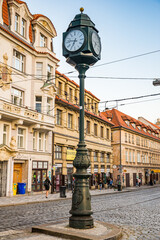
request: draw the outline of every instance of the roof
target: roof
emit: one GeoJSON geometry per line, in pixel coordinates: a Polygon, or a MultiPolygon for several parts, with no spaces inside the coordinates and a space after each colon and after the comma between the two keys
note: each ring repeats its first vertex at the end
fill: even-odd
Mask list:
{"type": "MultiPolygon", "coordinates": [[[[79,85],[75,82],[67,77],[65,74],[61,74],[60,72],[56,70],[56,74],[60,75],[60,77],[62,77],[66,79],[68,81],[72,83],[77,87],[79,88],[79,85]]],[[[89,91],[85,89],[85,92],[89,94],[93,97],[95,98],[99,101],[101,100],[99,99],[89,91]]]]}
{"type": "MultiPolygon", "coordinates": [[[[104,121],[108,124],[112,125],[113,127],[114,123],[112,121],[108,120],[105,116],[100,113],[100,115],[99,116],[93,113],[88,111],[89,110],[85,110],[85,113],[90,115],[100,120],[104,121]]],[[[70,102],[68,102],[68,101],[61,98],[57,96],[56,97],[56,103],[58,101],[62,102],[71,107],[73,107],[78,110],[79,110],[79,106],[76,105],[70,102]]]]}
{"type": "MultiPolygon", "coordinates": [[[[55,28],[51,20],[47,17],[41,14],[36,14],[32,15],[29,10],[27,3],[23,1],[17,0],[13,0],[15,1],[19,4],[25,4],[25,5],[27,8],[29,12],[33,18],[30,23],[29,30],[29,37],[31,44],[33,41],[32,25],[32,21],[39,18],[39,17],[43,17],[47,19],[48,19],[48,20],[51,24],[54,30],[56,35],[57,35],[55,28]]],[[[9,22],[9,16],[8,1],[10,0],[3,0],[2,10],[2,14],[4,25],[5,23],[8,27],[10,23],[9,22]]]]}
{"type": "MultiPolygon", "coordinates": [[[[116,109],[111,109],[113,110],[108,110],[104,112],[102,112],[102,116],[103,114],[107,119],[112,113],[112,122],[114,123],[114,127],[123,127],[129,130],[131,130],[137,133],[145,135],[149,137],[151,137],[155,139],[160,140],[160,138],[159,137],[149,133],[147,130],[150,130],[152,134],[153,133],[158,134],[158,131],[154,129],[150,126],[143,123],[144,122],[139,121],[132,117],[127,115],[128,114],[123,113],[116,109]],[[138,126],[142,127],[139,130],[138,126]],[[128,126],[127,122],[128,120],[129,124],[128,126]],[[133,122],[135,124],[135,128],[133,124],[133,122]],[[145,130],[146,128],[146,132],[145,130]]],[[[158,130],[158,127],[157,128],[158,130]]]]}
{"type": "Polygon", "coordinates": [[[9,25],[9,14],[8,9],[7,0],[3,0],[2,9],[2,14],[4,25],[5,23],[8,27],[9,25]]]}

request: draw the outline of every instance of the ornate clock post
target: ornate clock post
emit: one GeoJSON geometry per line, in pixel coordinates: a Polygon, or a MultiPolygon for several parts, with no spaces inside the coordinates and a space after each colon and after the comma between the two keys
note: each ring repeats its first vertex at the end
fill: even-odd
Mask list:
{"type": "Polygon", "coordinates": [[[84,140],[84,85],[85,73],[89,68],[89,66],[94,65],[100,58],[101,48],[101,44],[97,29],[96,30],[95,25],[86,14],[83,14],[84,9],[80,8],[81,13],[75,16],[73,20],[70,24],[67,30],[63,35],[63,56],[65,56],[67,62],[76,68],[79,73],[80,85],[80,107],[79,142],[75,159],[74,158],[73,164],[76,169],[76,173],[73,175],[75,179],[75,187],[72,198],[72,207],[70,211],[72,215],[69,220],[69,226],[73,228],[82,229],[92,228],[94,226],[93,222],[91,206],[91,199],[89,191],[89,179],[90,175],[87,171],[87,169],[90,165],[90,161],[87,154],[87,149],[84,140]]]}

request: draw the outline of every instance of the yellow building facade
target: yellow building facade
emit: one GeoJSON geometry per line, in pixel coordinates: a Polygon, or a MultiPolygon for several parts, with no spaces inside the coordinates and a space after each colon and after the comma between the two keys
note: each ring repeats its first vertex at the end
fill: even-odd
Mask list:
{"type": "MultiPolygon", "coordinates": [[[[79,140],[79,86],[73,81],[64,75],[56,71],[56,82],[57,94],[55,102],[55,110],[54,114],[55,118],[55,124],[53,142],[53,154],[54,152],[53,163],[54,185],[55,191],[59,191],[60,186],[65,185],[68,189],[72,189],[72,182],[73,178],[72,175],[75,170],[73,166],[73,161],[75,157],[77,145],[79,140]]],[[[91,172],[90,185],[91,189],[97,188],[100,181],[102,181],[104,187],[105,185],[107,176],[109,177],[112,173],[112,158],[111,135],[111,126],[113,126],[112,122],[103,116],[99,113],[98,108],[99,99],[90,92],[85,89],[85,142],[87,146],[88,152],[89,158],[90,156],[91,165],[87,172],[91,172]]]]}
{"type": "Polygon", "coordinates": [[[122,185],[127,187],[132,186],[136,186],[137,178],[141,179],[141,184],[150,184],[152,185],[160,182],[160,134],[159,136],[160,129],[159,127],[141,118],[137,120],[115,109],[105,111],[103,114],[104,116],[110,118],[114,124],[112,128],[112,135],[113,157],[113,173],[114,183],[115,185],[121,176],[122,185]]]}

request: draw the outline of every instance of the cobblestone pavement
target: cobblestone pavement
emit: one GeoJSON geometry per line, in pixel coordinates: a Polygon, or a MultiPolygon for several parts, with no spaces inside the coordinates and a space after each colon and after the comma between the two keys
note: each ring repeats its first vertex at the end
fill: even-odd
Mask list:
{"type": "MultiPolygon", "coordinates": [[[[107,222],[120,226],[123,230],[123,235],[122,240],[128,239],[129,240],[160,240],[160,187],[155,188],[145,189],[139,191],[119,193],[118,194],[104,195],[92,196],[92,209],[94,212],[93,216],[95,220],[107,222]]],[[[66,220],[69,216],[69,211],[71,207],[71,198],[66,200],[61,200],[57,201],[15,206],[4,207],[0,208],[0,239],[14,239],[18,240],[23,239],[35,240],[40,239],[46,240],[55,239],[59,239],[53,237],[38,235],[31,235],[28,233],[22,234],[21,232],[14,235],[12,231],[9,236],[6,236],[4,231],[11,230],[11,229],[22,230],[26,228],[31,226],[36,225],[43,223],[48,223],[56,221],[65,219],[66,220]]]]}

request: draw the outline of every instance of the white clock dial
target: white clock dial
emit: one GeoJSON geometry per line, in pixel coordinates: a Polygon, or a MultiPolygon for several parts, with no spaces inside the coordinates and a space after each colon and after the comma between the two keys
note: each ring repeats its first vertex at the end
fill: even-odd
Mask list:
{"type": "Polygon", "coordinates": [[[92,35],[92,43],[93,49],[97,55],[99,55],[101,50],[101,46],[100,39],[97,33],[93,32],[92,35]]]}
{"type": "Polygon", "coordinates": [[[71,31],[70,31],[66,37],[64,42],[65,48],[69,51],[73,52],[76,51],[81,48],[84,42],[84,33],[82,31],[78,30],[73,30],[71,31]]]}

